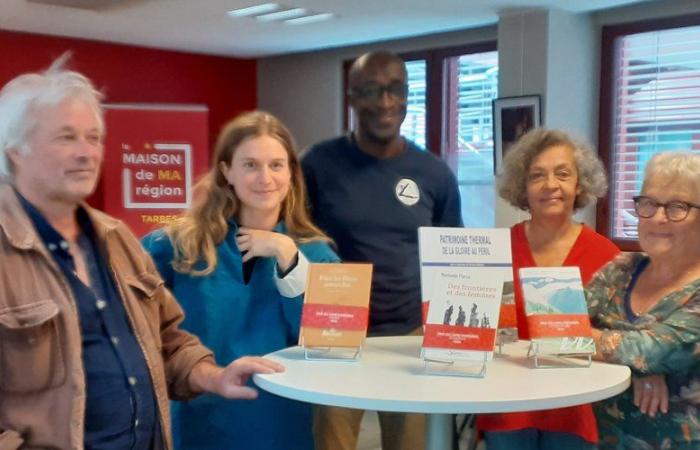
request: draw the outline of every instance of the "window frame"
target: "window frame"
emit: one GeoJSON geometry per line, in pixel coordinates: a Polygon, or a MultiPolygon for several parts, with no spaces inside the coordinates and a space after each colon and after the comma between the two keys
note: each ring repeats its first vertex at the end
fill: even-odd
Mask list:
{"type": "Polygon", "coordinates": [[[609,237],[622,251],[640,251],[639,241],[635,240],[624,240],[613,238],[611,231],[611,218],[612,191],[614,177],[613,154],[614,109],[615,105],[615,45],[618,38],[633,34],[693,26],[700,26],[700,13],[690,15],[646,20],[629,23],[603,26],[601,40],[600,92],[599,101],[599,122],[598,143],[599,155],[607,171],[610,188],[606,196],[598,201],[596,213],[596,228],[599,233],[609,237]]]}

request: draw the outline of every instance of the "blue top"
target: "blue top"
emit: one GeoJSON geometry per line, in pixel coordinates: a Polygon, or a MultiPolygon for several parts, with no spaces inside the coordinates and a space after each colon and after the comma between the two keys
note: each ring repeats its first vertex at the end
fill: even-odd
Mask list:
{"type": "MultiPolygon", "coordinates": [[[[248,284],[244,284],[242,258],[236,244],[237,225],[230,220],[230,228],[225,240],[217,248],[218,264],[209,276],[193,276],[177,272],[172,268],[173,252],[172,244],[162,229],[145,236],[143,245],[152,256],[167,286],[178,300],[185,312],[182,328],[198,336],[206,346],[212,349],[219,364],[225,365],[244,355],[262,355],[297,344],[303,297],[286,298],[279,293],[274,281],[275,259],[270,257],[257,258],[248,284]]],[[[286,399],[259,390],[259,398],[253,401],[229,400],[206,394],[188,402],[173,402],[172,415],[175,449],[218,450],[232,448],[239,450],[262,450],[271,449],[313,450],[311,405],[286,399]]],[[[325,241],[296,244],[310,262],[337,262],[338,258],[325,241]]],[[[281,223],[274,231],[285,233],[285,227],[281,223]]]]}
{"type": "Polygon", "coordinates": [[[625,292],[623,300],[624,305],[624,309],[627,320],[631,323],[634,323],[641,317],[633,311],[631,304],[631,294],[640,276],[651,260],[647,257],[644,259],[642,259],[632,273],[630,280],[629,285],[625,292]]]}
{"type": "Polygon", "coordinates": [[[420,226],[462,227],[459,191],[455,177],[446,164],[434,155],[421,150],[409,140],[402,154],[386,159],[378,159],[361,151],[350,134],[314,145],[302,160],[302,166],[307,185],[313,219],[337,244],[339,254],[343,261],[374,263],[370,309],[369,331],[371,335],[407,334],[421,325],[421,297],[417,231],[420,226]]]}
{"type": "Polygon", "coordinates": [[[85,259],[86,268],[90,279],[90,286],[85,285],[75,272],[75,264],[67,242],[31,203],[18,193],[18,198],[32,221],[39,235],[63,273],[71,289],[79,315],[82,343],[82,357],[86,386],[86,401],[84,427],[84,446],[86,450],[150,450],[159,435],[159,427],[154,393],[145,359],[129,323],[125,309],[104,256],[100,253],[92,224],[85,210],[81,208],[76,212],[81,231],[78,242],[85,259]]]}

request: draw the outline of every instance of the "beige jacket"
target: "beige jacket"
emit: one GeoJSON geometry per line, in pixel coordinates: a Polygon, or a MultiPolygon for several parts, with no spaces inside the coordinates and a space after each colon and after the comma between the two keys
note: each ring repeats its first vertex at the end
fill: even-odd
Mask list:
{"type": "MultiPolygon", "coordinates": [[[[79,450],[83,448],[83,421],[85,410],[85,386],[81,355],[82,345],[77,309],[68,282],[39,237],[11,187],[6,184],[0,186],[0,450],[33,449],[79,450]]],[[[158,406],[166,449],[172,448],[168,396],[182,399],[194,396],[188,384],[188,375],[195,364],[204,359],[213,359],[210,351],[202,345],[197,338],[179,329],[178,325],[183,319],[183,312],[163,283],[150,258],[141,247],[138,241],[123,223],[85,205],[93,222],[99,243],[107,259],[125,306],[126,311],[149,368],[158,406]]]]}

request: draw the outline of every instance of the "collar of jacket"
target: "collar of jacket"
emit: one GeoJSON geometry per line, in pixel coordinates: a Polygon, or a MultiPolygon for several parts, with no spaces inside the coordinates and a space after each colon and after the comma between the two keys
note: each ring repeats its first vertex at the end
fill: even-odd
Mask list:
{"type": "MultiPolygon", "coordinates": [[[[3,183],[0,187],[0,227],[7,238],[9,243],[18,249],[39,249],[43,248],[42,240],[35,230],[32,222],[20,202],[12,185],[3,183]]],[[[97,210],[82,202],[80,206],[86,210],[95,230],[98,240],[102,241],[119,226],[120,221],[109,216],[97,210]]]]}

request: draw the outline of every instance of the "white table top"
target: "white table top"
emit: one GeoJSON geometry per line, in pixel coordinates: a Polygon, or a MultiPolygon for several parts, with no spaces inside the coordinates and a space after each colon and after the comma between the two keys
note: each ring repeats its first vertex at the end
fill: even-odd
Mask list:
{"type": "Polygon", "coordinates": [[[419,356],[421,337],[392,337],[367,338],[360,362],[314,361],[305,360],[303,348],[293,347],[272,353],[266,356],[286,365],[286,372],[268,375],[254,375],[254,381],[259,387],[277,395],[311,403],[383,411],[433,413],[478,413],[538,410],[570,406],[598,401],[622,392],[630,385],[630,371],[628,367],[594,362],[590,368],[533,369],[533,361],[526,357],[527,343],[521,342],[504,346],[503,355],[494,355],[494,359],[488,363],[485,378],[467,378],[424,374],[424,362],[419,356]]]}

